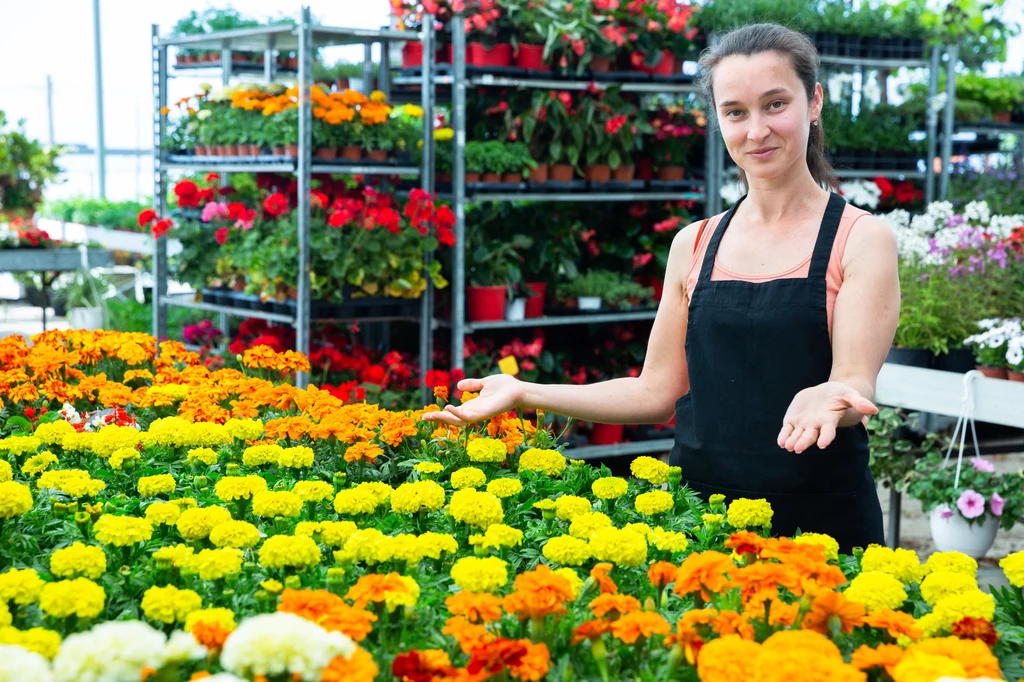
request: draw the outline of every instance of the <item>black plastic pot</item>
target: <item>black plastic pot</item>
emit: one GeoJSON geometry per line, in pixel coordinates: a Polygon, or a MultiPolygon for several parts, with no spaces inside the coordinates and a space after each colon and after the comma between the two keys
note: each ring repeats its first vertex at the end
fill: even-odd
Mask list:
{"type": "Polygon", "coordinates": [[[220,291],[212,289],[201,289],[202,302],[219,305],[222,304],[223,298],[220,291]]]}
{"type": "Polygon", "coordinates": [[[926,349],[916,348],[907,348],[891,347],[886,358],[887,363],[914,367],[929,368],[931,364],[932,352],[926,349]]]}
{"type": "Polygon", "coordinates": [[[965,373],[976,368],[976,362],[972,351],[964,348],[951,348],[947,354],[937,355],[933,356],[932,369],[958,373],[965,373]]]}

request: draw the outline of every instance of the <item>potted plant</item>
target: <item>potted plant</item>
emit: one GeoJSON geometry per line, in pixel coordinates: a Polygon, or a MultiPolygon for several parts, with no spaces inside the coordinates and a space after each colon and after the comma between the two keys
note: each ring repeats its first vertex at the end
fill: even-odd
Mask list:
{"type": "Polygon", "coordinates": [[[530,248],[533,242],[531,238],[522,234],[514,234],[508,239],[487,239],[482,236],[472,238],[473,244],[471,262],[468,275],[469,283],[466,293],[466,312],[468,321],[494,321],[504,319],[506,314],[506,301],[510,299],[513,286],[522,282],[522,275],[520,267],[521,251],[530,248]]]}
{"type": "Polygon", "coordinates": [[[575,297],[579,310],[601,310],[604,295],[618,283],[618,274],[605,270],[591,270],[562,285],[561,292],[563,296],[575,297]]]}
{"type": "Polygon", "coordinates": [[[363,125],[355,115],[351,120],[345,120],[332,124],[332,129],[334,137],[334,143],[338,148],[338,158],[346,161],[357,162],[361,160],[363,152],[361,145],[363,137],[363,125]]]}
{"type": "Polygon", "coordinates": [[[619,275],[617,282],[606,290],[602,297],[605,304],[611,307],[617,307],[623,309],[635,308],[641,306],[648,307],[653,299],[654,292],[653,288],[642,285],[623,275],[619,275]]]}
{"type": "Polygon", "coordinates": [[[688,163],[690,152],[696,141],[706,133],[706,119],[700,110],[689,108],[682,103],[661,107],[653,113],[649,121],[653,134],[650,147],[658,155],[653,159],[659,180],[673,182],[685,179],[685,168],[688,163]]]}
{"type": "Polygon", "coordinates": [[[1022,352],[1022,324],[1019,318],[1010,319],[990,319],[979,321],[978,326],[984,331],[964,339],[964,345],[973,348],[978,370],[988,378],[1008,379],[1008,367],[1012,364],[1015,368],[1020,366],[1022,352]],[[1012,359],[1018,362],[1008,362],[1012,359]]]}
{"type": "Polygon", "coordinates": [[[106,294],[110,287],[110,282],[104,277],[94,274],[88,269],[80,268],[70,274],[53,296],[67,308],[70,325],[73,329],[96,330],[104,328],[106,311],[105,302],[106,294]]]}
{"type": "Polygon", "coordinates": [[[511,65],[512,57],[512,47],[510,41],[512,29],[507,16],[492,0],[488,0],[477,7],[475,11],[468,16],[467,55],[467,64],[479,67],[507,67],[511,65]]]}
{"type": "Polygon", "coordinates": [[[533,170],[538,166],[531,156],[529,145],[522,142],[515,142],[504,145],[506,159],[506,167],[502,177],[502,183],[522,183],[524,175],[532,177],[533,170]]]}
{"type": "Polygon", "coordinates": [[[452,128],[440,128],[433,131],[435,143],[435,165],[437,176],[437,180],[441,182],[452,182],[453,154],[453,144],[452,142],[454,134],[452,128]]]}
{"type": "Polygon", "coordinates": [[[556,25],[559,20],[558,14],[559,6],[548,3],[526,2],[522,0],[509,0],[505,5],[508,21],[513,28],[510,40],[515,66],[523,70],[546,72],[551,70],[550,62],[552,47],[557,36],[556,25]]]}
{"type": "Polygon", "coordinates": [[[467,142],[464,148],[465,181],[467,184],[474,183],[479,183],[481,179],[481,175],[485,169],[485,164],[487,160],[487,143],[478,141],[467,142]]]}
{"type": "Polygon", "coordinates": [[[521,280],[511,284],[509,288],[509,297],[506,302],[505,313],[505,319],[509,321],[523,321],[526,317],[526,307],[529,300],[538,295],[531,287],[521,280]]]}
{"type": "Polygon", "coordinates": [[[892,408],[883,408],[868,420],[866,427],[868,432],[870,453],[870,468],[874,479],[885,487],[897,492],[902,492],[908,479],[908,475],[912,473],[916,464],[922,457],[942,454],[948,441],[934,433],[921,434],[916,427],[919,422],[919,415],[892,408]]]}
{"type": "Polygon", "coordinates": [[[314,152],[314,157],[320,159],[327,161],[332,161],[336,159],[338,150],[334,140],[334,127],[326,121],[323,115],[317,116],[315,112],[312,122],[311,139],[314,152]]]}
{"type": "Polygon", "coordinates": [[[674,3],[648,3],[633,4],[622,14],[630,37],[630,61],[634,68],[652,75],[666,77],[675,75],[683,60],[695,52],[693,40],[699,31],[688,24],[693,11],[693,6],[674,3]]]}
{"type": "Polygon", "coordinates": [[[396,126],[390,125],[388,119],[375,124],[362,124],[362,146],[368,158],[374,161],[385,162],[398,145],[398,137],[396,133],[396,126]]]}
{"type": "Polygon", "coordinates": [[[503,174],[509,169],[510,157],[506,150],[505,145],[500,142],[494,141],[488,141],[483,143],[483,167],[481,181],[485,183],[501,183],[503,174]]]}
{"type": "Polygon", "coordinates": [[[538,90],[533,93],[530,108],[519,117],[522,135],[522,139],[527,141],[529,147],[530,157],[533,162],[529,175],[531,182],[544,183],[549,180],[549,169],[550,147],[553,140],[553,129],[549,120],[548,109],[550,97],[550,92],[538,90]]]}
{"type": "Polygon", "coordinates": [[[942,456],[936,453],[919,460],[909,477],[906,490],[910,496],[920,501],[924,511],[930,513],[930,525],[934,543],[939,551],[958,551],[975,558],[983,556],[991,546],[1000,526],[1007,530],[1011,529],[1024,511],[1021,474],[996,474],[994,464],[977,456],[965,457],[962,464],[951,461],[947,465],[942,456]],[[956,480],[955,464],[959,465],[959,481],[956,480]]]}

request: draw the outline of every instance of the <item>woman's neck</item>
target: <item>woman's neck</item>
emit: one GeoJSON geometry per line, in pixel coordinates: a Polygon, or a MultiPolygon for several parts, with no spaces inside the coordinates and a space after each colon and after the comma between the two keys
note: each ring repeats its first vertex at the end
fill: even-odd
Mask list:
{"type": "Polygon", "coordinates": [[[783,224],[794,224],[794,218],[798,218],[818,209],[826,202],[829,192],[821,188],[806,169],[795,178],[790,177],[781,182],[759,180],[748,176],[749,192],[741,207],[745,209],[749,219],[757,224],[767,227],[783,224]]]}

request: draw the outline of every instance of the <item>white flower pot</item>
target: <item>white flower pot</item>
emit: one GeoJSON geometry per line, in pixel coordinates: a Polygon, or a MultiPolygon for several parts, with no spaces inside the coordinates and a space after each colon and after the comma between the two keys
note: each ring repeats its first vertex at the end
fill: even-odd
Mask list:
{"type": "Polygon", "coordinates": [[[505,319],[509,321],[521,321],[525,319],[526,298],[517,298],[506,302],[505,315],[505,319]]]}
{"type": "Polygon", "coordinates": [[[602,300],[601,296],[580,296],[578,299],[578,308],[581,310],[597,310],[601,308],[602,300]]]}
{"type": "Polygon", "coordinates": [[[977,559],[985,555],[994,542],[998,529],[998,519],[989,514],[982,523],[969,524],[954,507],[949,518],[942,518],[943,511],[947,511],[951,508],[945,504],[932,509],[930,516],[930,528],[934,543],[938,551],[958,551],[977,559]]]}
{"type": "Polygon", "coordinates": [[[68,312],[69,324],[72,329],[93,330],[98,330],[103,329],[104,323],[104,308],[89,308],[77,307],[71,308],[68,312]]]}

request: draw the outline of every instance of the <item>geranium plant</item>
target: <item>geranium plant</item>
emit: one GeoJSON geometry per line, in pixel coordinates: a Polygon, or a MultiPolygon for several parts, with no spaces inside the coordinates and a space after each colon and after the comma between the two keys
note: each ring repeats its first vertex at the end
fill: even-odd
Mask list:
{"type": "Polygon", "coordinates": [[[953,457],[947,461],[937,452],[921,459],[907,478],[905,489],[910,496],[920,501],[925,512],[941,506],[943,519],[958,514],[970,524],[981,523],[990,518],[996,518],[1003,529],[1010,530],[1024,512],[1024,496],[1022,492],[1022,478],[1019,473],[1005,474],[996,474],[994,464],[978,456],[964,457],[957,482],[955,470],[957,462],[953,457]]]}

